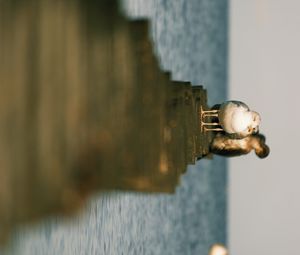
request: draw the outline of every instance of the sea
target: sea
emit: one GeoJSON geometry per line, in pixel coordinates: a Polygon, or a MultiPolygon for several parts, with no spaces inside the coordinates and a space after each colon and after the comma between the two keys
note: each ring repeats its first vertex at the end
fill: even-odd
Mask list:
{"type": "MultiPolygon", "coordinates": [[[[223,158],[214,155],[213,159],[202,159],[195,164],[187,167],[187,172],[181,177],[181,181],[174,194],[147,194],[131,192],[111,192],[94,194],[81,212],[66,220],[60,217],[53,217],[29,226],[21,226],[15,229],[7,246],[0,254],[19,255],[117,255],[125,254],[150,255],[205,255],[212,244],[216,242],[226,244],[227,238],[227,161],[223,158]]],[[[122,11],[131,19],[148,18],[151,23],[151,37],[153,41],[155,52],[160,61],[161,68],[166,71],[172,71],[172,80],[189,81],[194,85],[203,85],[208,91],[208,104],[212,105],[226,100],[227,96],[228,17],[228,0],[122,0],[122,11]]]]}

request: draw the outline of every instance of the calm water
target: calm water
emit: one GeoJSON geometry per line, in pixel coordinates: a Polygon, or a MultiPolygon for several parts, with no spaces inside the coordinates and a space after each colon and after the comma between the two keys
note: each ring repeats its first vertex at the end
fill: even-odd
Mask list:
{"type": "MultiPolygon", "coordinates": [[[[174,195],[153,195],[119,192],[95,195],[89,202],[85,210],[79,215],[65,222],[60,217],[46,220],[29,229],[21,228],[15,231],[9,249],[5,254],[26,254],[30,255],[51,254],[161,254],[207,254],[208,247],[215,242],[226,243],[226,160],[215,156],[214,160],[202,160],[194,166],[189,166],[186,174],[182,177],[181,184],[174,195]]],[[[152,37],[163,69],[172,71],[173,79],[180,80],[188,80],[195,84],[202,84],[208,89],[209,105],[220,102],[226,98],[227,31],[227,1],[213,0],[146,0],[128,0],[123,3],[127,13],[132,17],[149,17],[152,22],[152,37]]]]}

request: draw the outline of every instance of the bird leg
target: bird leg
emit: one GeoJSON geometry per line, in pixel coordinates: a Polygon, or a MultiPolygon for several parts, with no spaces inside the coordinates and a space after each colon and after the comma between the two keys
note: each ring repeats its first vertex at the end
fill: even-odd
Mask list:
{"type": "Polygon", "coordinates": [[[218,114],[219,110],[203,110],[202,105],[200,108],[201,132],[214,131],[223,131],[223,129],[222,128],[210,127],[210,128],[205,126],[219,126],[221,125],[217,122],[205,122],[205,118],[216,117],[218,117],[218,114]]]}
{"type": "Polygon", "coordinates": [[[220,111],[218,110],[205,110],[205,112],[202,108],[202,113],[204,114],[217,113],[220,111]]]}
{"type": "Polygon", "coordinates": [[[200,115],[202,121],[207,117],[218,117],[219,110],[203,110],[202,105],[200,108],[200,113],[201,117],[200,115]]]}
{"type": "Polygon", "coordinates": [[[223,131],[223,129],[221,128],[208,128],[204,126],[202,126],[202,131],[206,132],[211,131],[223,131]]]}

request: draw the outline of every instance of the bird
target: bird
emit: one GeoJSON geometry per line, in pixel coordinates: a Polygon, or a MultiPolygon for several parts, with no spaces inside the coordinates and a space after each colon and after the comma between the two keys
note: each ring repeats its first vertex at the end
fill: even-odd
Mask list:
{"type": "Polygon", "coordinates": [[[211,142],[210,147],[210,152],[219,155],[229,157],[238,156],[242,155],[247,154],[253,150],[255,151],[256,155],[260,158],[266,158],[270,152],[270,148],[266,144],[266,139],[264,135],[260,134],[253,134],[249,136],[245,137],[241,139],[233,139],[228,136],[224,133],[218,133],[211,142]]]}
{"type": "Polygon", "coordinates": [[[244,103],[240,101],[226,101],[222,104],[216,105],[210,110],[203,111],[202,106],[200,110],[201,126],[201,131],[224,131],[233,138],[242,138],[248,136],[252,134],[258,133],[259,123],[260,125],[261,119],[259,113],[250,110],[248,106],[244,103]],[[208,117],[214,118],[218,121],[207,122],[208,117]]]}

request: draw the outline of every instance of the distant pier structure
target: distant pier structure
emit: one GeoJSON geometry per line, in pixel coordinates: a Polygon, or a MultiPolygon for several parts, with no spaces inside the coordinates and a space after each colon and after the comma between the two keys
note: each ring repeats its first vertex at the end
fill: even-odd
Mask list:
{"type": "Polygon", "coordinates": [[[0,231],[5,232],[17,223],[35,219],[53,213],[63,213],[71,211],[82,203],[87,195],[96,190],[129,190],[147,192],[174,192],[177,185],[188,164],[194,164],[197,158],[201,158],[209,153],[209,145],[212,139],[212,133],[201,133],[199,114],[201,106],[206,110],[206,92],[202,86],[191,86],[190,82],[172,81],[171,74],[160,69],[158,60],[154,53],[148,30],[149,24],[144,20],[130,21],[119,12],[117,1],[108,0],[100,1],[64,1],[42,0],[12,1],[0,1],[0,82],[1,86],[0,101],[0,173],[0,231]]]}

